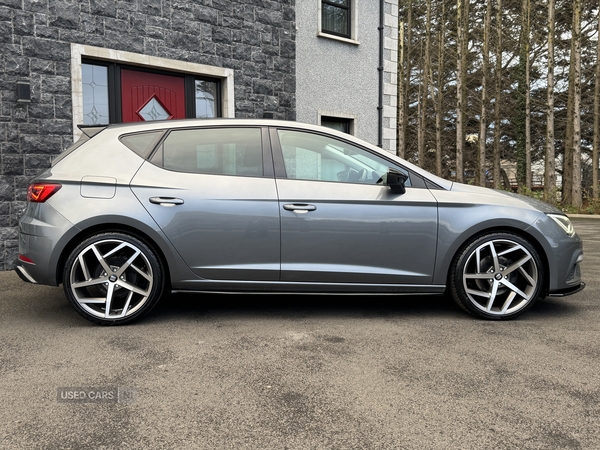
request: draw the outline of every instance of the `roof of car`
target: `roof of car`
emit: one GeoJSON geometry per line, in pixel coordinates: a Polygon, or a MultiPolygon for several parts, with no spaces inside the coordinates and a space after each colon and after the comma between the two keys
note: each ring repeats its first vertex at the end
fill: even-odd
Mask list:
{"type": "Polygon", "coordinates": [[[341,133],[335,130],[321,126],[301,122],[285,120],[267,119],[231,118],[216,118],[212,119],[190,118],[186,119],[165,120],[142,122],[120,123],[107,125],[110,128],[129,128],[142,130],[147,129],[177,128],[181,127],[198,126],[232,125],[237,126],[241,125],[252,126],[258,126],[295,127],[316,130],[325,130],[333,132],[335,134],[341,133]]]}

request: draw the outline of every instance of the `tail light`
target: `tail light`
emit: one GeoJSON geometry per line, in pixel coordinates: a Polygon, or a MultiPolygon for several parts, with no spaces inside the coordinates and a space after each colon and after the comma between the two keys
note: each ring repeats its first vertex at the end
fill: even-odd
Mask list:
{"type": "Polygon", "coordinates": [[[19,260],[29,264],[35,265],[35,262],[31,259],[21,254],[19,254],[18,257],[19,260]]]}
{"type": "Polygon", "coordinates": [[[29,185],[28,189],[27,198],[27,202],[39,203],[43,203],[60,189],[63,185],[56,183],[34,183],[29,185]]]}

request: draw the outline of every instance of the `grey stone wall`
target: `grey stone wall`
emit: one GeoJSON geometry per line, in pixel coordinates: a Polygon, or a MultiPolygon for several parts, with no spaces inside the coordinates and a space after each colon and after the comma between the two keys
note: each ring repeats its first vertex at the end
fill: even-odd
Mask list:
{"type": "Polygon", "coordinates": [[[235,91],[235,112],[237,117],[262,117],[263,112],[271,112],[279,119],[295,119],[295,0],[0,0],[0,142],[0,270],[9,270],[18,251],[17,222],[25,205],[26,189],[31,177],[49,166],[53,157],[72,142],[72,120],[70,44],[75,43],[234,69],[235,91]],[[17,103],[16,82],[21,79],[31,81],[32,103],[17,103]]]}

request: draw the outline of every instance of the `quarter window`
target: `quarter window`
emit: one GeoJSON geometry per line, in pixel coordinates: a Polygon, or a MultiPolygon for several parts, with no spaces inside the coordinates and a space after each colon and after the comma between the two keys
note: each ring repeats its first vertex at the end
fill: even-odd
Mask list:
{"type": "Polygon", "coordinates": [[[195,173],[227,175],[252,176],[263,176],[262,143],[261,130],[257,128],[216,128],[214,129],[197,129],[175,130],[170,132],[156,155],[152,158],[152,162],[170,170],[195,173]]]}
{"type": "Polygon", "coordinates": [[[154,148],[164,133],[163,131],[156,131],[154,132],[140,133],[122,136],[120,138],[121,142],[137,154],[143,158],[147,158],[154,148]]]}
{"type": "Polygon", "coordinates": [[[322,9],[321,13],[322,27],[322,32],[339,36],[350,38],[351,36],[351,0],[321,0],[321,5],[322,9]]]}
{"type": "MultiPolygon", "coordinates": [[[[382,178],[390,166],[408,175],[407,171],[396,166],[384,159],[364,149],[330,137],[308,133],[289,130],[278,130],[278,133],[283,155],[287,178],[305,180],[358,183],[367,184],[382,184],[382,178]]],[[[408,180],[406,186],[411,185],[408,180]]]]}

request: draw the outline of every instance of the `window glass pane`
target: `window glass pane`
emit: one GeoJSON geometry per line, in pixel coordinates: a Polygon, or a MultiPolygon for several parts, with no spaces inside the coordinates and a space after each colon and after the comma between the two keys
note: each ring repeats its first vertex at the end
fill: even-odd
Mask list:
{"type": "Polygon", "coordinates": [[[255,176],[263,176],[261,130],[257,128],[236,129],[232,128],[212,129],[175,130],[170,133],[163,145],[163,166],[167,169],[187,172],[213,174],[255,176]]]}
{"type": "Polygon", "coordinates": [[[155,94],[140,110],[138,113],[145,121],[164,120],[171,118],[172,116],[164,107],[156,96],[155,94]]]}
{"type": "Polygon", "coordinates": [[[322,5],[322,27],[323,31],[345,36],[349,36],[349,11],[348,7],[341,7],[323,2],[322,5]]]}
{"type": "MultiPolygon", "coordinates": [[[[279,137],[282,148],[287,177],[294,179],[372,184],[381,183],[381,178],[387,171],[390,166],[409,174],[406,170],[399,168],[388,161],[361,148],[329,137],[308,133],[286,130],[278,130],[279,137]]],[[[406,186],[411,185],[408,180],[406,186]]]]}
{"type": "Polygon", "coordinates": [[[88,64],[82,64],[83,111],[84,121],[84,125],[109,124],[108,89],[108,68],[104,66],[88,64]]]}
{"type": "Polygon", "coordinates": [[[350,134],[350,126],[351,120],[332,117],[324,117],[324,115],[321,119],[321,125],[325,126],[332,129],[346,133],[350,134]]]}
{"type": "Polygon", "coordinates": [[[217,117],[217,112],[218,86],[216,82],[201,80],[195,80],[195,94],[196,118],[212,118],[217,117]]]}
{"type": "Polygon", "coordinates": [[[137,154],[143,158],[147,158],[164,132],[160,131],[158,132],[142,133],[123,136],[120,138],[121,142],[137,154]]]}

